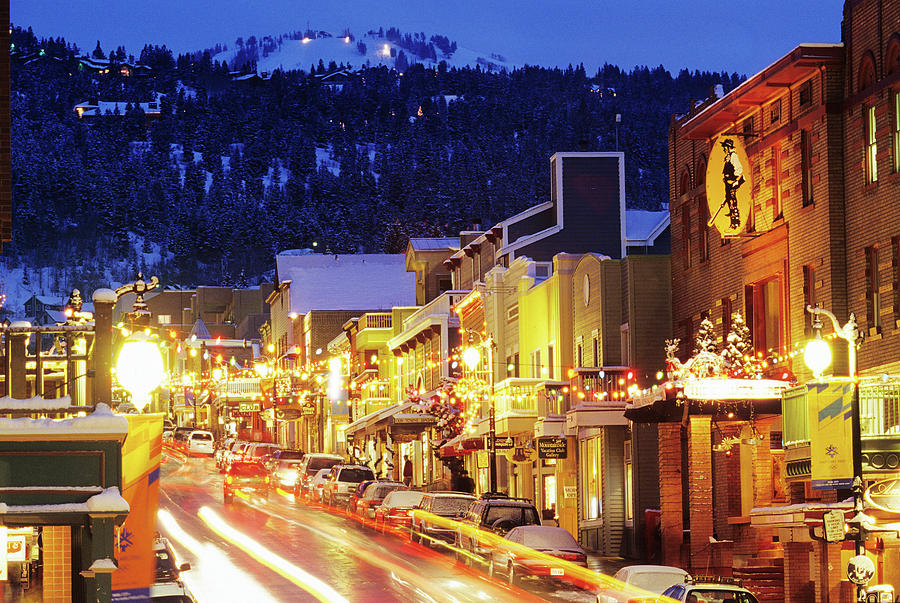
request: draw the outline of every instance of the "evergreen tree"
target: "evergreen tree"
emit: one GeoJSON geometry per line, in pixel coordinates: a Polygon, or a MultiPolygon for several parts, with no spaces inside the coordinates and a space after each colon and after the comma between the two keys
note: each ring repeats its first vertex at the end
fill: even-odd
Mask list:
{"type": "Polygon", "coordinates": [[[741,313],[733,313],[731,317],[731,325],[726,340],[725,348],[722,353],[723,360],[727,369],[732,376],[740,376],[745,375],[747,370],[752,366],[752,343],[749,329],[741,313]]]}
{"type": "Polygon", "coordinates": [[[694,353],[695,355],[701,352],[718,353],[716,342],[715,329],[713,322],[707,317],[702,320],[699,326],[695,342],[695,346],[694,353]]]}

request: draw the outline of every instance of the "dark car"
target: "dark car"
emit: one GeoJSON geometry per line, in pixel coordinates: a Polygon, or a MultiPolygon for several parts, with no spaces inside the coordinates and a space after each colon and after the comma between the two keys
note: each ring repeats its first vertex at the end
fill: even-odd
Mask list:
{"type": "Polygon", "coordinates": [[[363,492],[362,496],[357,500],[355,512],[359,515],[370,519],[374,519],[374,513],[375,509],[389,493],[398,490],[407,489],[407,487],[403,482],[381,481],[376,481],[371,483],[363,492]]]}
{"type": "Polygon", "coordinates": [[[357,503],[361,498],[366,489],[370,484],[377,483],[378,479],[374,479],[370,480],[365,480],[358,485],[351,494],[347,503],[347,510],[351,513],[357,513],[357,503]]]}
{"type": "Polygon", "coordinates": [[[235,461],[228,467],[224,483],[224,502],[228,504],[232,503],[235,491],[258,494],[268,500],[270,479],[268,472],[263,464],[259,462],[235,461]]]}
{"type": "Polygon", "coordinates": [[[541,525],[540,517],[533,503],[526,498],[512,498],[498,493],[484,493],[482,497],[472,502],[469,508],[458,523],[455,546],[457,560],[471,566],[474,561],[487,562],[492,551],[492,541],[503,536],[514,527],[526,525],[541,525]]]}
{"type": "Polygon", "coordinates": [[[422,513],[414,513],[411,525],[411,539],[426,546],[445,543],[454,544],[456,532],[454,525],[451,521],[462,517],[476,497],[468,493],[448,491],[427,492],[418,506],[422,513]]]}
{"type": "Polygon", "coordinates": [[[167,538],[159,537],[153,541],[153,547],[156,562],[155,567],[155,582],[174,582],[179,580],[181,572],[186,571],[190,569],[190,564],[186,562],[181,563],[176,558],[167,538]]]}

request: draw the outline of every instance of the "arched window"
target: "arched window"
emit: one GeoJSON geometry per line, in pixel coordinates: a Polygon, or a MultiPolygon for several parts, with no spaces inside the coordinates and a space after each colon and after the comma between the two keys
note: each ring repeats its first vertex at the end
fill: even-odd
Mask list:
{"type": "Polygon", "coordinates": [[[895,34],[889,42],[886,56],[885,73],[889,75],[894,73],[900,71],[900,38],[895,34]]]}
{"type": "Polygon", "coordinates": [[[695,172],[697,176],[698,184],[705,182],[707,161],[705,156],[701,155],[698,160],[695,172]]]}
{"type": "Polygon", "coordinates": [[[682,173],[680,184],[679,193],[680,195],[684,195],[688,193],[691,188],[691,180],[689,168],[685,168],[682,173]]]}
{"type": "Polygon", "coordinates": [[[874,57],[871,52],[867,52],[860,61],[858,83],[858,91],[862,91],[868,88],[874,84],[876,75],[874,57]]]}

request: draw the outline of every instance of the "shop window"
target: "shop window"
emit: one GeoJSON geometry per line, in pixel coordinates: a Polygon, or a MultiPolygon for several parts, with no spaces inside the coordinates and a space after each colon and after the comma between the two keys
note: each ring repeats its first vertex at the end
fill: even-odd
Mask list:
{"type": "Polygon", "coordinates": [[[876,119],[875,110],[875,106],[863,106],[864,129],[865,151],[865,180],[866,184],[872,184],[878,181],[877,162],[876,119]]]}
{"type": "Polygon", "coordinates": [[[600,447],[600,437],[594,437],[580,441],[582,465],[582,507],[583,519],[588,520],[600,519],[602,513],[600,447]]]}
{"type": "Polygon", "coordinates": [[[800,134],[801,138],[800,142],[801,150],[801,179],[802,205],[805,207],[813,204],[812,167],[811,158],[812,160],[812,150],[811,137],[808,130],[802,130],[800,134]]]}
{"type": "Polygon", "coordinates": [[[867,313],[867,324],[870,332],[880,332],[882,326],[881,321],[882,301],[879,289],[880,287],[880,277],[878,263],[878,248],[874,246],[865,248],[866,262],[866,291],[867,313]]]}

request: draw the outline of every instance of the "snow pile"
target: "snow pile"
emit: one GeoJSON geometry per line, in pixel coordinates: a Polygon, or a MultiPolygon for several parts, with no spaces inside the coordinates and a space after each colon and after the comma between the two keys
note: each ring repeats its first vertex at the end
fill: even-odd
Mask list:
{"type": "Polygon", "coordinates": [[[128,513],[130,509],[128,502],[120,495],[118,487],[113,486],[105,489],[102,493],[90,497],[85,503],[88,511],[94,513],[102,512],[117,513],[128,513]]]}
{"type": "Polygon", "coordinates": [[[15,399],[7,396],[5,397],[0,397],[0,412],[4,413],[13,412],[42,412],[63,411],[67,410],[71,404],[71,396],[65,396],[53,399],[45,399],[39,396],[35,396],[28,399],[15,399]]]}
{"type": "Polygon", "coordinates": [[[90,571],[99,572],[109,572],[117,570],[118,568],[114,561],[108,558],[104,558],[102,559],[98,559],[93,562],[89,568],[90,571]]]}
{"type": "Polygon", "coordinates": [[[128,431],[128,422],[124,417],[114,414],[106,404],[101,403],[96,405],[93,413],[87,416],[62,419],[34,419],[30,418],[0,419],[0,439],[16,436],[42,436],[46,438],[63,439],[68,435],[84,434],[126,436],[128,431]]]}

